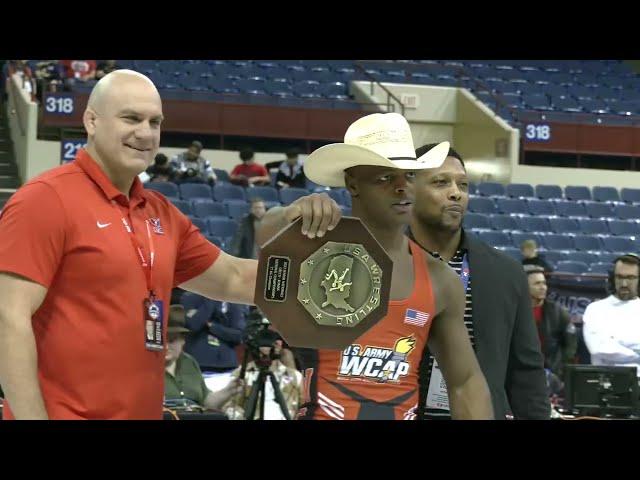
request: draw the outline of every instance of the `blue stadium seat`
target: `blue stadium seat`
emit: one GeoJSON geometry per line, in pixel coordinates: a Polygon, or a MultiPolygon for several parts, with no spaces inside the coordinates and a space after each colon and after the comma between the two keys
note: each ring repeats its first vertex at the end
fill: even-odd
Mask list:
{"type": "Polygon", "coordinates": [[[578,261],[573,261],[567,260],[565,261],[561,261],[556,264],[556,272],[563,272],[576,274],[580,274],[587,273],[589,269],[588,265],[586,263],[578,261]]]}
{"type": "Polygon", "coordinates": [[[186,215],[190,215],[192,214],[190,202],[185,200],[182,200],[178,198],[169,198],[169,199],[174,206],[179,209],[182,213],[186,215]]]}
{"type": "Polygon", "coordinates": [[[536,216],[545,215],[547,216],[556,215],[555,204],[550,200],[527,199],[527,203],[530,214],[536,216]]]}
{"type": "Polygon", "coordinates": [[[497,213],[497,209],[494,202],[491,198],[481,197],[469,197],[469,203],[468,208],[470,212],[477,213],[481,213],[488,214],[497,213]]]}
{"type": "Polygon", "coordinates": [[[600,261],[602,262],[609,263],[611,264],[620,254],[617,252],[609,252],[601,249],[599,253],[600,261]]]}
{"type": "Polygon", "coordinates": [[[591,193],[588,187],[584,186],[566,186],[564,190],[564,195],[567,200],[592,200],[591,193]]]}
{"type": "Polygon", "coordinates": [[[471,195],[476,195],[477,193],[477,184],[476,184],[473,182],[469,182],[468,185],[468,194],[471,195]]]}
{"type": "Polygon", "coordinates": [[[608,220],[609,229],[610,233],[617,236],[640,236],[640,224],[634,221],[618,220],[608,220]]]}
{"type": "Polygon", "coordinates": [[[204,199],[212,199],[211,191],[211,187],[209,185],[201,183],[187,183],[179,185],[180,194],[181,198],[185,200],[204,199]]]}
{"type": "Polygon", "coordinates": [[[568,89],[569,94],[573,97],[579,100],[584,100],[593,99],[597,97],[595,88],[586,87],[582,85],[575,85],[568,89]]]}
{"type": "Polygon", "coordinates": [[[563,200],[556,200],[555,205],[556,211],[558,215],[568,217],[587,217],[587,213],[584,204],[576,202],[563,200]]]}
{"type": "Polygon", "coordinates": [[[223,204],[219,202],[215,202],[212,200],[194,200],[192,203],[193,214],[197,217],[202,218],[214,216],[224,217],[228,217],[227,210],[223,204]]]}
{"type": "Polygon", "coordinates": [[[617,218],[624,220],[640,220],[640,206],[632,205],[618,205],[615,207],[615,211],[617,218]]]}
{"type": "Polygon", "coordinates": [[[606,221],[601,219],[581,219],[577,222],[579,222],[582,233],[592,235],[605,234],[609,234],[609,229],[606,221]]]}
{"type": "Polygon", "coordinates": [[[290,187],[292,188],[284,188],[279,191],[279,199],[283,205],[288,205],[298,199],[309,194],[309,193],[306,189],[298,188],[290,187]]]}
{"type": "Polygon", "coordinates": [[[214,235],[205,235],[206,238],[212,243],[217,246],[221,249],[227,251],[230,246],[230,244],[232,240],[233,239],[229,237],[225,238],[214,235]]]}
{"type": "Polygon", "coordinates": [[[529,94],[523,94],[522,98],[527,107],[534,110],[548,111],[553,110],[553,108],[547,95],[540,93],[533,93],[529,94]]]}
{"type": "Polygon", "coordinates": [[[512,245],[516,248],[520,249],[522,243],[526,240],[534,240],[539,245],[541,245],[541,235],[536,233],[528,232],[511,232],[512,245]]]}
{"type": "Polygon", "coordinates": [[[528,184],[516,183],[508,184],[505,191],[507,196],[515,198],[530,197],[534,197],[535,195],[534,190],[532,185],[528,184]]]}
{"type": "Polygon", "coordinates": [[[216,201],[221,202],[232,199],[246,201],[245,192],[243,188],[236,185],[217,185],[213,187],[213,197],[216,201]]]}
{"type": "Polygon", "coordinates": [[[615,187],[597,186],[593,186],[593,200],[601,202],[614,201],[620,201],[619,192],[615,187]]]}
{"type": "Polygon", "coordinates": [[[612,264],[607,262],[596,262],[591,264],[590,268],[590,272],[593,273],[597,273],[608,274],[612,269],[612,264]]]}
{"type": "Polygon", "coordinates": [[[508,234],[503,232],[491,231],[481,231],[477,233],[480,239],[492,246],[511,246],[512,242],[508,234]]]}
{"type": "Polygon", "coordinates": [[[607,237],[602,237],[603,245],[603,249],[612,252],[634,252],[634,244],[632,240],[626,237],[617,237],[609,236],[607,237]]]}
{"type": "Polygon", "coordinates": [[[548,250],[542,254],[543,258],[555,266],[558,262],[568,260],[568,253],[564,251],[548,250]]]}
{"type": "Polygon", "coordinates": [[[541,199],[562,199],[563,195],[561,187],[558,185],[537,185],[535,189],[536,196],[541,199]]]}
{"type": "Polygon", "coordinates": [[[575,245],[572,237],[559,234],[548,234],[541,237],[544,245],[547,250],[575,250],[575,245]]]}
{"type": "Polygon", "coordinates": [[[608,105],[604,100],[598,99],[585,99],[580,101],[581,106],[584,111],[590,113],[605,114],[610,112],[610,109],[608,105]]]}
{"type": "Polygon", "coordinates": [[[505,196],[505,187],[501,183],[493,182],[482,182],[477,185],[477,192],[482,196],[505,196]]]}
{"type": "Polygon", "coordinates": [[[592,218],[615,218],[615,213],[612,205],[608,203],[590,202],[584,202],[587,214],[589,216],[592,218]]]}
{"type": "Polygon", "coordinates": [[[496,230],[503,231],[520,230],[520,225],[516,218],[508,215],[495,214],[490,216],[490,223],[492,228],[496,230]]]}
{"type": "Polygon", "coordinates": [[[252,198],[258,197],[265,201],[265,203],[274,202],[279,203],[280,200],[278,195],[278,191],[274,187],[266,186],[255,186],[257,187],[247,188],[245,191],[248,200],[252,198]]]}
{"type": "Polygon", "coordinates": [[[229,174],[226,170],[222,169],[214,168],[213,170],[217,177],[217,184],[219,184],[222,182],[226,183],[230,183],[230,179],[229,174]]]}
{"type": "Polygon", "coordinates": [[[144,184],[145,189],[156,191],[163,194],[166,198],[179,198],[179,193],[178,186],[171,182],[149,182],[144,184]]]}
{"type": "Polygon", "coordinates": [[[547,232],[551,231],[550,220],[552,220],[545,217],[534,217],[522,216],[519,220],[521,230],[525,232],[547,232]]]}
{"type": "Polygon", "coordinates": [[[521,262],[522,258],[521,252],[518,248],[512,247],[506,246],[508,247],[500,247],[499,250],[511,257],[515,260],[519,262],[521,262]]]}
{"type": "Polygon", "coordinates": [[[585,251],[575,251],[568,254],[568,260],[582,262],[588,265],[598,261],[598,255],[594,253],[585,251]]]}
{"type": "Polygon", "coordinates": [[[620,192],[621,200],[627,203],[640,203],[640,189],[628,188],[622,188],[620,192]]]}
{"type": "Polygon", "coordinates": [[[209,233],[213,235],[226,238],[227,237],[233,237],[235,234],[238,227],[236,222],[232,219],[216,217],[208,217],[206,221],[208,228],[209,233]]]}
{"type": "Polygon", "coordinates": [[[228,199],[223,201],[223,204],[226,206],[229,217],[237,221],[250,212],[250,205],[246,202],[241,200],[233,199],[228,199]]]}
{"type": "Polygon", "coordinates": [[[205,220],[203,219],[192,216],[189,216],[189,217],[191,221],[196,227],[200,229],[200,230],[203,234],[207,234],[208,232],[208,227],[205,220]]]}
{"type": "Polygon", "coordinates": [[[559,233],[578,232],[580,231],[580,227],[576,219],[559,217],[561,218],[553,218],[549,219],[550,228],[553,233],[559,233]]]}
{"type": "Polygon", "coordinates": [[[465,228],[468,229],[474,228],[491,229],[490,217],[484,214],[476,213],[468,213],[464,216],[463,223],[465,228]]]}
{"type": "Polygon", "coordinates": [[[498,212],[508,214],[528,214],[527,204],[524,199],[502,198],[497,198],[496,203],[498,210],[498,212]]]}
{"type": "Polygon", "coordinates": [[[582,112],[582,108],[579,102],[573,98],[567,97],[558,97],[554,98],[553,105],[554,109],[557,110],[564,111],[562,112],[578,113],[582,112]]]}
{"type": "Polygon", "coordinates": [[[603,249],[601,238],[597,236],[583,234],[579,234],[574,236],[574,240],[575,248],[580,251],[597,251],[603,249]]]}

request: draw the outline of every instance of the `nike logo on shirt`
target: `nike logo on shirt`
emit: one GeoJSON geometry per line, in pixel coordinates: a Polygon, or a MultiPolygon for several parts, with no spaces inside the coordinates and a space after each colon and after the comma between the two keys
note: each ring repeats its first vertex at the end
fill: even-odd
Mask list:
{"type": "Polygon", "coordinates": [[[97,220],[97,224],[98,228],[105,228],[110,225],[111,225],[111,222],[103,224],[98,221],[97,220]]]}

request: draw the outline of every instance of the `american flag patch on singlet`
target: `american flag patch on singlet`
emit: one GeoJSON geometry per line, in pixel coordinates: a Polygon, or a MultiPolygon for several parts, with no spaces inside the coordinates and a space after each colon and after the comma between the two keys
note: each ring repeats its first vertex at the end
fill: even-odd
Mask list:
{"type": "Polygon", "coordinates": [[[405,315],[404,319],[404,323],[418,326],[422,327],[428,322],[429,318],[429,314],[421,311],[411,309],[407,309],[405,315]]]}

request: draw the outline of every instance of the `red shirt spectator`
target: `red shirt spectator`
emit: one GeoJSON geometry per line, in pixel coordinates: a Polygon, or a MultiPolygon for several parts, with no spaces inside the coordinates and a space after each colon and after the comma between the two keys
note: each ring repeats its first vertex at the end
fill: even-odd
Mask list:
{"type": "Polygon", "coordinates": [[[61,60],[60,62],[64,69],[64,74],[66,78],[74,78],[78,80],[87,80],[95,78],[97,64],[95,60],[61,60]]]}
{"type": "Polygon", "coordinates": [[[235,166],[230,175],[230,180],[232,183],[244,186],[255,185],[269,185],[270,181],[269,171],[262,165],[255,163],[254,159],[254,152],[250,149],[245,149],[240,152],[240,157],[243,163],[235,166]]]}

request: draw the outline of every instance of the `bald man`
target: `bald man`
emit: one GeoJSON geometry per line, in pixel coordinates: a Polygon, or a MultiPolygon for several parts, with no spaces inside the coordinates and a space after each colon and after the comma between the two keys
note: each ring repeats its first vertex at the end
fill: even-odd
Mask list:
{"type": "MultiPolygon", "coordinates": [[[[166,324],[171,291],[176,285],[216,300],[252,304],[258,262],[229,256],[207,241],[190,221],[162,195],[144,189],[137,176],[151,164],[159,147],[163,116],[160,95],[151,81],[135,71],[117,70],[100,79],[92,92],[82,120],[88,135],[87,148],[79,152],[74,162],[53,169],[29,181],[13,195],[0,215],[0,382],[5,392],[4,418],[25,419],[162,419],[166,324]]],[[[301,198],[291,216],[302,216],[303,232],[311,238],[333,228],[340,219],[340,208],[324,194],[301,198]]]]}

